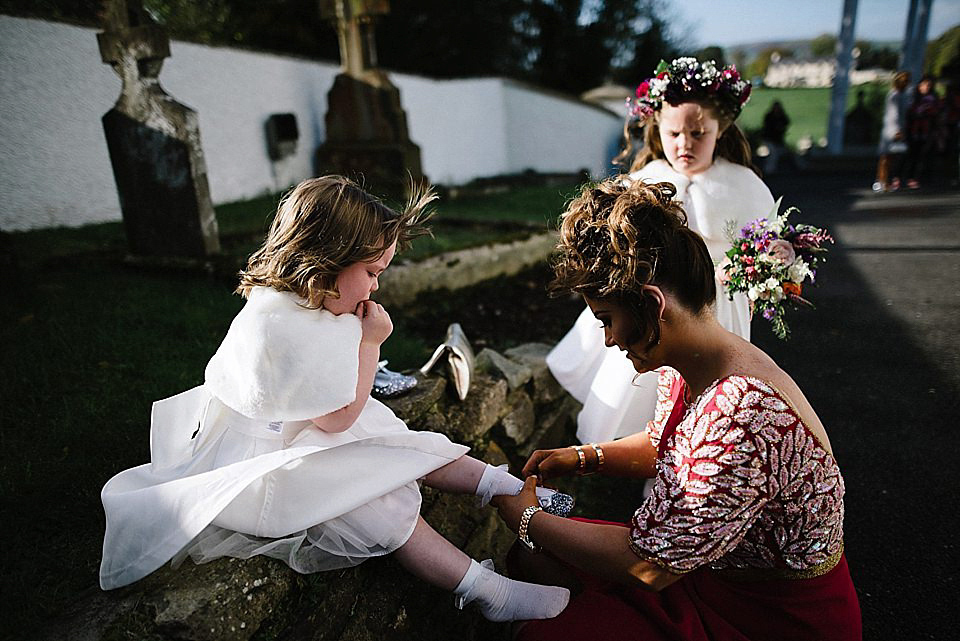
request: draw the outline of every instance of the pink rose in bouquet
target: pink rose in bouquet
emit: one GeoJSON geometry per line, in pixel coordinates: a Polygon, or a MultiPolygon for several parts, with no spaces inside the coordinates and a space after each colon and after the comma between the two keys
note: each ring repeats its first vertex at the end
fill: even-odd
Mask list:
{"type": "Polygon", "coordinates": [[[723,260],[717,265],[715,272],[716,278],[719,283],[724,286],[728,284],[730,280],[730,275],[727,270],[732,265],[730,258],[725,256],[723,260]]]}
{"type": "Polygon", "coordinates": [[[767,253],[783,265],[790,265],[796,260],[796,252],[791,242],[781,239],[776,239],[769,242],[767,253]]]}

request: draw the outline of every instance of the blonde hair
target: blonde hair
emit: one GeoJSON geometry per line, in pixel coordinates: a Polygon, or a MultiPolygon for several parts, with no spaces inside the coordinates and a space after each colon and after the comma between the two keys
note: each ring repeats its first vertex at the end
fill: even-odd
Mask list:
{"type": "Polygon", "coordinates": [[[407,248],[413,238],[430,233],[424,224],[432,214],[426,207],[437,198],[431,187],[412,185],[407,205],[398,213],[345,177],[330,175],[303,181],[282,199],[262,247],[250,256],[246,269],[241,271],[237,292],[247,298],[253,287],[262,286],[295,293],[306,301],[305,305],[312,309],[320,308],[325,297],[340,297],[336,287],[337,275],[354,263],[375,261],[396,241],[398,253],[407,248]]]}
{"type": "Polygon", "coordinates": [[[892,82],[892,86],[901,92],[910,84],[911,74],[907,71],[898,71],[893,77],[892,82]]]}
{"type": "Polygon", "coordinates": [[[549,287],[552,292],[575,292],[596,299],[613,299],[633,313],[639,337],[653,333],[652,343],[659,341],[658,306],[644,289],[643,285],[657,285],[670,290],[685,307],[697,314],[714,303],[716,292],[713,264],[703,239],[686,225],[686,213],[674,199],[675,187],[669,183],[647,183],[637,181],[627,184],[618,177],[584,187],[561,217],[558,254],[553,264],[555,276],[549,287]]]}
{"type": "MultiPolygon", "coordinates": [[[[713,158],[721,157],[733,163],[742,165],[749,168],[759,175],[759,170],[753,165],[751,147],[744,134],[735,123],[736,115],[728,109],[723,101],[705,98],[698,100],[684,101],[676,104],[668,103],[675,107],[688,102],[692,102],[707,110],[718,120],[720,130],[713,158]]],[[[636,130],[638,123],[635,119],[625,124],[624,133],[625,146],[623,151],[614,158],[613,163],[627,169],[628,174],[639,170],[654,160],[665,158],[660,136],[659,123],[659,110],[643,123],[643,146],[638,150],[633,149],[633,140],[635,136],[631,135],[631,130],[636,130]]]]}

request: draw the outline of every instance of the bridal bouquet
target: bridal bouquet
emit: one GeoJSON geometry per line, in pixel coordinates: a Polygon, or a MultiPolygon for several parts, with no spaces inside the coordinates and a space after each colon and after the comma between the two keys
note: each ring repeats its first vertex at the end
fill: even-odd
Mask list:
{"type": "Polygon", "coordinates": [[[814,282],[817,270],[824,261],[827,250],[823,245],[833,242],[833,238],[824,230],[805,224],[790,225],[787,218],[798,209],[790,208],[781,214],[777,213],[780,204],[779,200],[771,215],[751,222],[738,231],[733,225],[726,230],[732,246],[717,269],[717,275],[731,299],[735,293],[742,292],[747,295],[754,310],[771,322],[774,333],[783,340],[789,339],[790,331],[785,319],[787,307],[815,307],[802,294],[804,281],[814,282]]]}

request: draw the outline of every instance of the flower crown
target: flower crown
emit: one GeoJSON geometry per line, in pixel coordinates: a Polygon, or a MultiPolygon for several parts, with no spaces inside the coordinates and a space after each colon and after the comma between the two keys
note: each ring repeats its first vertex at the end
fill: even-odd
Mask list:
{"type": "Polygon", "coordinates": [[[700,62],[693,57],[676,58],[669,64],[662,59],[655,70],[655,76],[642,82],[636,89],[636,98],[626,100],[630,118],[645,120],[661,109],[664,101],[675,104],[709,97],[718,102],[721,108],[735,119],[749,98],[751,89],[750,82],[743,80],[734,65],[728,65],[719,70],[714,60],[700,62]]]}

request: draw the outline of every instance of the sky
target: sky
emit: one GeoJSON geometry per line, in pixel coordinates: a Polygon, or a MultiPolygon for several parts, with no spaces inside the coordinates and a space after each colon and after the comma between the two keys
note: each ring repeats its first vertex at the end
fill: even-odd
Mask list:
{"type": "MultiPolygon", "coordinates": [[[[681,26],[680,33],[688,33],[699,46],[718,45],[723,46],[772,40],[790,40],[811,38],[824,33],[838,34],[844,0],[670,0],[667,5],[675,18],[674,27],[681,26]]],[[[910,0],[859,0],[854,30],[856,39],[879,41],[899,41],[903,39],[910,0]]],[[[951,27],[960,24],[960,0],[933,0],[928,35],[931,41],[951,27]]]]}

